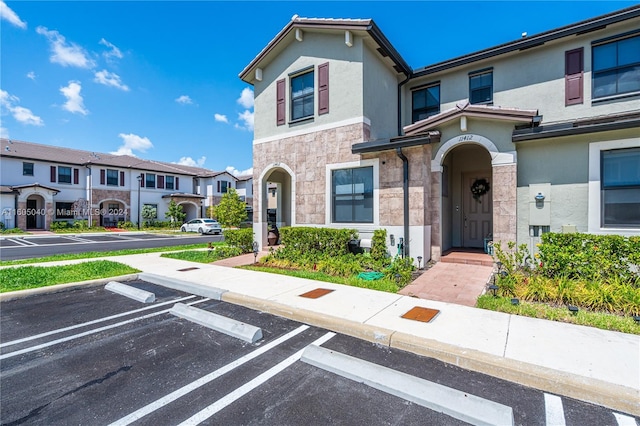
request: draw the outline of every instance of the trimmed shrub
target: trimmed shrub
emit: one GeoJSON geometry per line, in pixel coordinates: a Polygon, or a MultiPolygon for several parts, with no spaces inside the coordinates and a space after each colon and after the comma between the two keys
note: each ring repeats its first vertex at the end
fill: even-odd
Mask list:
{"type": "Polygon", "coordinates": [[[379,229],[374,231],[371,244],[371,249],[370,254],[372,258],[376,261],[382,261],[388,257],[389,255],[387,250],[386,239],[387,234],[385,229],[379,229]]]}
{"type": "Polygon", "coordinates": [[[234,247],[240,249],[242,253],[249,253],[253,251],[253,229],[249,228],[243,229],[227,229],[223,231],[225,241],[229,246],[234,247]]]}

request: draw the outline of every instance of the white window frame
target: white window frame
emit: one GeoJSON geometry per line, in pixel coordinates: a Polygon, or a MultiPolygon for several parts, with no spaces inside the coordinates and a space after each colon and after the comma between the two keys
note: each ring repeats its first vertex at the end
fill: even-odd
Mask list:
{"type": "Polygon", "coordinates": [[[326,165],[325,182],[325,224],[338,228],[356,228],[360,230],[371,229],[371,230],[379,228],[379,190],[380,186],[379,181],[379,158],[370,159],[351,162],[328,164],[326,165]],[[361,223],[354,222],[348,223],[336,222],[332,222],[332,174],[333,170],[360,168],[373,166],[373,222],[361,223]]]}
{"type": "Polygon", "coordinates": [[[596,234],[616,234],[628,236],[635,235],[640,235],[640,228],[622,228],[602,227],[601,182],[601,152],[611,150],[629,148],[636,148],[640,147],[640,138],[624,139],[612,141],[589,143],[589,171],[588,194],[588,232],[596,234]]]}

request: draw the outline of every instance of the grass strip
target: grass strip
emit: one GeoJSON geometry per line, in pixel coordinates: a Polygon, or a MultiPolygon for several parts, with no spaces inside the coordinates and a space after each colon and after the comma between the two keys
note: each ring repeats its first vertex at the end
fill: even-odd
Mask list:
{"type": "Polygon", "coordinates": [[[0,269],[0,293],[48,286],[67,283],[78,282],[88,280],[112,277],[140,272],[139,270],[120,263],[104,260],[85,262],[77,264],[45,267],[43,266],[25,266],[21,267],[0,269]]]}
{"type": "Polygon", "coordinates": [[[632,334],[640,334],[640,325],[636,323],[632,317],[618,315],[607,313],[593,312],[581,309],[575,314],[571,313],[566,307],[553,307],[543,303],[533,303],[520,300],[518,305],[513,305],[510,298],[500,297],[494,297],[488,293],[479,297],[477,301],[476,307],[484,309],[507,313],[529,317],[569,323],[588,326],[613,331],[617,331],[632,334]]]}
{"type": "MultiPolygon", "coordinates": [[[[24,259],[9,261],[0,261],[0,266],[6,266],[26,264],[52,262],[57,261],[70,260],[127,255],[161,252],[200,249],[207,248],[207,244],[198,244],[182,245],[176,246],[151,248],[133,249],[126,249],[113,251],[97,252],[90,252],[71,254],[61,254],[48,256],[35,259],[24,259]]],[[[214,246],[219,245],[226,245],[222,242],[213,243],[214,246]]]]}
{"type": "Polygon", "coordinates": [[[286,269],[247,265],[248,266],[239,266],[238,268],[256,271],[272,273],[301,278],[309,279],[324,282],[347,285],[361,288],[365,288],[392,293],[397,293],[399,289],[395,282],[384,279],[371,281],[359,279],[355,277],[346,278],[342,277],[334,276],[318,272],[314,272],[299,270],[286,269]]]}
{"type": "Polygon", "coordinates": [[[215,254],[215,251],[205,250],[195,251],[191,251],[183,251],[167,253],[160,255],[164,257],[200,263],[210,263],[221,258],[215,254]]]}

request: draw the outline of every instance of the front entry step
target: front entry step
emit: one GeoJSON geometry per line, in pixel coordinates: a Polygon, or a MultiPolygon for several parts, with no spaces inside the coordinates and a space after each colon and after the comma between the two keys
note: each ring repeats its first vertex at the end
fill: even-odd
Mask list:
{"type": "Polygon", "coordinates": [[[446,263],[455,263],[472,265],[493,266],[493,258],[481,250],[465,249],[463,250],[449,250],[444,253],[441,258],[441,262],[446,263]]]}

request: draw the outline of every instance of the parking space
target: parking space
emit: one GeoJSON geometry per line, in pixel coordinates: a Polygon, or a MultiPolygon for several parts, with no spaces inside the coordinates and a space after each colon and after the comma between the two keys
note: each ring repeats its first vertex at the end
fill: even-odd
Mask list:
{"type": "Polygon", "coordinates": [[[145,304],[105,290],[103,286],[36,296],[3,303],[1,314],[2,337],[0,357],[2,424],[230,424],[427,424],[450,425],[466,424],[464,403],[455,403],[460,413],[444,414],[423,396],[429,393],[420,390],[434,387],[449,399],[478,400],[482,406],[503,407],[513,414],[514,424],[546,425],[559,415],[566,424],[635,424],[637,419],[596,406],[544,393],[413,354],[381,346],[240,306],[192,295],[141,281],[124,283],[156,294],[155,302],[145,304]],[[173,315],[169,309],[176,303],[183,303],[223,317],[260,327],[263,339],[251,343],[173,315]],[[342,372],[340,358],[326,366],[313,362],[310,349],[317,348],[328,356],[345,356],[357,363],[342,372]],[[367,378],[367,366],[376,366],[376,379],[367,378]],[[404,383],[401,393],[393,392],[393,382],[404,383]]]}

